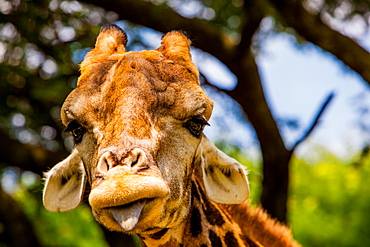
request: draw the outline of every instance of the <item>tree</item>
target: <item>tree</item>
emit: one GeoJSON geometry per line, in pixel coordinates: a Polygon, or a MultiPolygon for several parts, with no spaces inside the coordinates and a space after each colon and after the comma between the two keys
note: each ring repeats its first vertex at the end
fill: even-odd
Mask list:
{"type": "MultiPolygon", "coordinates": [[[[238,80],[237,86],[232,90],[216,89],[235,100],[243,109],[255,131],[260,146],[263,162],[263,190],[261,198],[262,206],[274,217],[286,223],[287,201],[289,185],[289,162],[296,147],[305,140],[315,127],[318,120],[333,96],[329,95],[308,127],[306,132],[291,149],[287,148],[272,112],[266,101],[257,64],[255,60],[260,34],[260,24],[266,16],[275,20],[275,31],[292,33],[300,42],[310,42],[330,53],[363,78],[366,83],[370,84],[369,53],[355,41],[335,30],[328,20],[327,16],[338,19],[335,13],[343,7],[344,3],[350,6],[341,22],[360,16],[366,21],[370,4],[366,1],[326,1],[316,6],[310,1],[287,0],[279,1],[271,0],[255,1],[189,0],[185,1],[167,0],[114,0],[110,1],[96,0],[67,1],[45,0],[34,2],[25,0],[6,2],[0,7],[0,80],[0,165],[2,169],[13,166],[40,174],[65,157],[71,145],[69,136],[62,133],[58,113],[61,104],[65,97],[74,86],[78,75],[78,64],[88,48],[93,46],[94,40],[101,26],[106,23],[121,20],[129,21],[133,31],[134,45],[141,41],[138,25],[150,28],[163,33],[175,29],[185,30],[194,40],[194,46],[216,57],[234,73],[238,80]]],[[[208,78],[202,75],[205,85],[216,88],[208,78]]]]}

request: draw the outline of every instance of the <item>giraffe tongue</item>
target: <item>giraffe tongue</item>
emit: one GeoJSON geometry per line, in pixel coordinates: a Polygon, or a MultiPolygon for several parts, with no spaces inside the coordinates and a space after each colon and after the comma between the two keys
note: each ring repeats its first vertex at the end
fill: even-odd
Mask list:
{"type": "Polygon", "coordinates": [[[132,230],[136,225],[138,221],[145,203],[145,201],[139,201],[127,206],[119,207],[110,209],[115,219],[123,229],[123,230],[128,231],[132,230]]]}

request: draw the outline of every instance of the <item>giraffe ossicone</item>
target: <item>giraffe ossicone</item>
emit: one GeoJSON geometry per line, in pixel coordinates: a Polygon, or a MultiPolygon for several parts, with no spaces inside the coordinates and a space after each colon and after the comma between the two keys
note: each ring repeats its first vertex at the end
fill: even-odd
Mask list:
{"type": "Polygon", "coordinates": [[[246,202],[249,195],[249,184],[243,166],[213,145],[202,132],[211,116],[213,104],[200,86],[198,70],[191,59],[189,39],[181,32],[172,31],[163,36],[161,46],[154,51],[126,52],[127,37],[121,29],[112,24],[102,28],[94,48],[87,55],[81,65],[81,73],[77,85],[64,102],[61,112],[62,122],[73,135],[75,145],[71,154],[45,174],[46,180],[43,198],[45,208],[54,212],[70,210],[78,206],[83,199],[86,182],[90,183],[88,200],[97,221],[111,230],[137,234],[146,246],[263,246],[296,246],[288,229],[269,218],[259,209],[251,209],[246,202]],[[224,204],[234,204],[246,213],[250,220],[250,226],[240,227],[243,223],[224,204]]]}

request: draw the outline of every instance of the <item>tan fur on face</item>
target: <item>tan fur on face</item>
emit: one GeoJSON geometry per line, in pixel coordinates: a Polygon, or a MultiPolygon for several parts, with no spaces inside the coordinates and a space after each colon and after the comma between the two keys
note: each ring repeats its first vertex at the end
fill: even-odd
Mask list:
{"type": "MultiPolygon", "coordinates": [[[[62,109],[62,120],[65,125],[72,121],[76,121],[86,129],[85,138],[92,139],[88,143],[84,140],[76,146],[87,169],[92,186],[89,200],[97,219],[109,228],[116,230],[120,229],[110,218],[110,208],[145,198],[151,199],[143,209],[142,218],[135,229],[135,233],[146,228],[175,226],[181,223],[188,213],[190,205],[190,178],[192,171],[192,161],[201,139],[195,137],[183,126],[185,122],[195,116],[202,116],[206,119],[210,118],[213,104],[199,86],[198,71],[190,59],[190,42],[182,33],[172,32],[163,38],[161,47],[157,51],[125,52],[125,36],[114,26],[102,30],[99,36],[95,47],[86,57],[81,66],[81,75],[78,81],[78,87],[67,97],[62,109]],[[96,164],[106,162],[102,160],[104,152],[114,156],[113,160],[121,160],[135,148],[140,148],[146,155],[146,168],[135,173],[129,169],[123,172],[116,168],[103,172],[96,168],[96,164]],[[177,216],[175,220],[168,215],[169,210],[177,216]]],[[[123,167],[128,167],[124,164],[117,164],[123,167]]]]}
{"type": "Polygon", "coordinates": [[[234,159],[225,154],[209,141],[202,131],[211,115],[213,104],[200,87],[198,78],[199,74],[191,59],[190,50],[190,40],[181,32],[170,32],[163,37],[161,46],[156,51],[126,52],[126,35],[116,26],[112,25],[102,28],[94,49],[88,53],[82,65],[77,88],[71,92],[62,107],[61,120],[75,136],[75,147],[72,154],[49,171],[44,192],[44,206],[50,210],[59,211],[69,210],[78,206],[82,199],[85,179],[87,176],[91,189],[88,199],[95,217],[102,225],[111,230],[139,234],[143,242],[148,246],[262,246],[261,244],[281,246],[290,241],[293,247],[295,242],[289,238],[289,232],[282,226],[270,227],[273,221],[246,206],[223,206],[219,203],[239,204],[249,196],[249,187],[243,166],[234,159]],[[233,212],[233,208],[243,210],[240,214],[233,212]]]}

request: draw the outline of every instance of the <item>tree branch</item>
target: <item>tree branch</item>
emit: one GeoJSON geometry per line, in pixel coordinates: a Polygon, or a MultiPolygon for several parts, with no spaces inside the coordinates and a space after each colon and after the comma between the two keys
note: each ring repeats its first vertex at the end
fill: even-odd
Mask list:
{"type": "Polygon", "coordinates": [[[248,53],[250,49],[252,44],[252,40],[255,33],[258,29],[262,20],[266,15],[264,6],[262,6],[265,2],[257,1],[244,1],[243,9],[244,11],[245,20],[242,26],[241,39],[240,43],[237,47],[237,54],[235,54],[240,60],[242,55],[248,53]]]}
{"type": "Polygon", "coordinates": [[[120,19],[128,20],[134,23],[145,26],[164,33],[173,30],[183,30],[195,37],[194,45],[199,48],[210,53],[222,60],[228,59],[228,55],[232,54],[233,45],[229,44],[223,33],[212,25],[207,21],[194,18],[190,19],[183,17],[165,4],[159,5],[153,5],[152,3],[141,0],[113,0],[109,1],[101,0],[82,0],[80,1],[102,7],[108,10],[113,11],[120,15],[120,19]]]}
{"type": "Polygon", "coordinates": [[[320,108],[318,112],[314,118],[310,126],[301,138],[298,140],[296,142],[291,149],[291,152],[294,152],[298,145],[305,141],[313,131],[319,122],[320,119],[326,109],[331,102],[335,95],[334,92],[331,92],[327,97],[326,99],[320,108]]]}
{"type": "Polygon", "coordinates": [[[322,21],[319,15],[309,13],[302,5],[302,1],[294,0],[270,0],[280,14],[281,18],[300,35],[310,42],[321,48],[325,51],[329,52],[335,56],[351,69],[357,73],[370,85],[370,54],[356,42],[350,38],[332,29],[322,21]]]}

